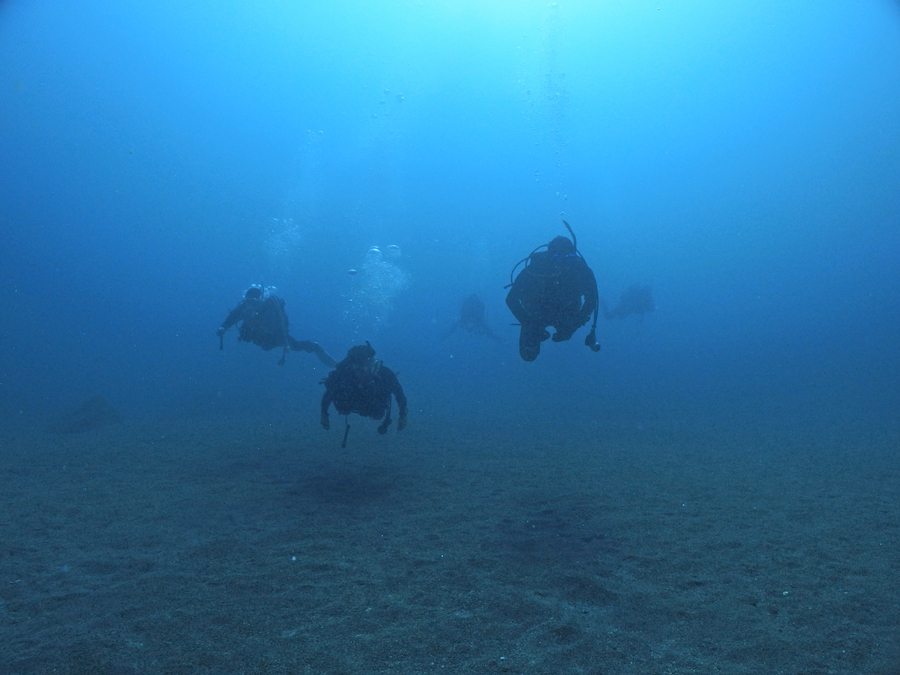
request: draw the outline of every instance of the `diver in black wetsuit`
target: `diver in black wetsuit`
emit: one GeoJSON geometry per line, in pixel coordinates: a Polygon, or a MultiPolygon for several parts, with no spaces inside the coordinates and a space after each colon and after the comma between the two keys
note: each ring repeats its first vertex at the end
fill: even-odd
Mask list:
{"type": "MultiPolygon", "coordinates": [[[[391,422],[392,395],[396,398],[399,412],[397,427],[399,432],[406,428],[408,410],[407,399],[394,372],[375,359],[375,351],[367,341],[364,345],[353,346],[344,358],[322,383],[327,388],[321,400],[320,423],[325,430],[330,429],[329,407],[332,403],[339,414],[348,415],[352,413],[382,421],[377,430],[379,434],[385,434],[391,422]]],[[[347,435],[345,431],[342,447],[345,447],[347,435]]]]}
{"type": "Polygon", "coordinates": [[[240,322],[238,337],[240,341],[250,342],[259,346],[266,351],[279,347],[284,350],[278,365],[283,365],[288,350],[313,352],[323,364],[334,367],[336,362],[318,343],[311,341],[298,341],[288,334],[289,321],[284,309],[284,300],[270,292],[265,292],[261,286],[253,285],[246,291],[242,300],[229,314],[217,330],[217,334],[220,338],[220,349],[224,348],[222,338],[228,329],[240,322]]]}
{"type": "Polygon", "coordinates": [[[598,292],[594,274],[576,248],[574,233],[567,223],[563,221],[573,240],[560,236],[554,238],[549,244],[540,246],[513,268],[511,279],[517,267],[524,262],[523,269],[510,285],[506,303],[521,325],[519,345],[520,356],[526,361],[534,361],[540,353],[540,343],[551,337],[547,328],[551,326],[556,330],[551,339],[556,342],[569,340],[576,330],[588,322],[592,313],[594,317],[591,330],[584,343],[595,352],[601,348],[596,339],[598,292]]]}

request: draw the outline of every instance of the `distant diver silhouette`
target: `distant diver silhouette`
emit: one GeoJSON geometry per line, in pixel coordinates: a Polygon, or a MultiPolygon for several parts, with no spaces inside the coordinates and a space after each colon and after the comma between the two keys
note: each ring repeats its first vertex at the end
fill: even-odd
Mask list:
{"type": "Polygon", "coordinates": [[[282,356],[278,363],[284,366],[286,354],[290,351],[302,351],[314,353],[323,364],[333,368],[337,363],[316,341],[300,341],[293,338],[288,331],[289,321],[284,309],[285,301],[275,294],[275,288],[254,284],[247,289],[242,300],[228,315],[216,332],[219,338],[219,349],[224,349],[223,335],[233,326],[239,323],[238,340],[255,344],[267,351],[277,348],[282,348],[282,356]]]}
{"type": "Polygon", "coordinates": [[[604,317],[608,320],[616,318],[623,319],[632,315],[642,315],[655,311],[655,304],[652,297],[651,290],[648,285],[634,284],[625,290],[620,297],[619,302],[614,308],[610,310],[603,299],[599,301],[604,317]]]}
{"type": "Polygon", "coordinates": [[[493,333],[485,321],[485,307],[484,303],[478,295],[473,293],[462,300],[460,304],[458,319],[444,336],[443,340],[460,328],[464,328],[467,332],[483,335],[495,341],[501,341],[501,339],[493,333]]]}

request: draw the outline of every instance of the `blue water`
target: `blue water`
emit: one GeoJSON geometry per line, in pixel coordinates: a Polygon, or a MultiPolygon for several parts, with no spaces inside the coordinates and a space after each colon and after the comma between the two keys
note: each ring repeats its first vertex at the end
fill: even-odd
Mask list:
{"type": "Polygon", "coordinates": [[[718,3],[698,0],[620,3],[471,0],[428,2],[6,2],[0,8],[0,420],[32,423],[100,394],[130,418],[243,413],[305,419],[315,432],[323,368],[309,354],[291,354],[282,369],[275,353],[238,343],[230,332],[221,351],[214,331],[251,282],[277,286],[298,339],[315,339],[337,358],[366,338],[399,375],[410,399],[410,429],[466,416],[504,424],[549,419],[575,424],[773,423],[897,426],[900,378],[900,4],[886,0],[718,3]],[[651,285],[658,308],[649,315],[599,323],[597,355],[584,347],[585,327],[570,342],[546,345],[535,363],[522,363],[504,297],[512,265],[565,229],[568,220],[609,304],[634,282],[651,285]],[[361,289],[360,268],[370,247],[394,245],[403,251],[395,266],[402,283],[361,289]],[[488,321],[503,343],[458,331],[444,340],[461,300],[474,291],[485,300],[488,321]]]}

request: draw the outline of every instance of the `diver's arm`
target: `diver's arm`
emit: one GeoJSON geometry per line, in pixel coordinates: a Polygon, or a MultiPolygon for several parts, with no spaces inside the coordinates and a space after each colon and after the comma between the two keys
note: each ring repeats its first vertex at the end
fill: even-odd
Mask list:
{"type": "Polygon", "coordinates": [[[405,418],[408,412],[408,405],[406,396],[399,382],[395,376],[395,386],[393,390],[394,397],[396,398],[400,417],[405,418]]]}
{"type": "Polygon", "coordinates": [[[585,322],[590,318],[591,314],[596,313],[598,306],[599,299],[597,285],[595,276],[590,268],[585,265],[583,287],[584,303],[581,310],[581,317],[585,322]]]}
{"type": "Polygon", "coordinates": [[[391,412],[392,404],[390,394],[388,394],[386,404],[386,408],[383,420],[377,429],[379,434],[385,434],[392,421],[391,416],[391,412]]]}
{"type": "MultiPolygon", "coordinates": [[[[585,339],[584,344],[596,353],[602,348],[596,338],[596,327],[598,316],[598,307],[600,303],[595,276],[590,268],[585,264],[584,268],[585,272],[584,303],[581,316],[585,324],[593,313],[593,322],[589,333],[585,339]]],[[[605,302],[603,308],[605,315],[606,313],[605,302]]]]}
{"type": "Polygon", "coordinates": [[[392,394],[396,398],[398,407],[398,431],[402,431],[405,427],[407,422],[408,404],[407,399],[398,379],[392,371],[391,376],[393,379],[391,390],[392,394]]]}
{"type": "Polygon", "coordinates": [[[330,425],[328,411],[330,405],[333,399],[333,395],[330,390],[326,389],[321,401],[320,424],[326,429],[330,429],[330,425]]]}
{"type": "Polygon", "coordinates": [[[222,333],[232,327],[239,321],[243,319],[245,308],[245,303],[242,301],[231,311],[221,325],[220,329],[222,333]]]}

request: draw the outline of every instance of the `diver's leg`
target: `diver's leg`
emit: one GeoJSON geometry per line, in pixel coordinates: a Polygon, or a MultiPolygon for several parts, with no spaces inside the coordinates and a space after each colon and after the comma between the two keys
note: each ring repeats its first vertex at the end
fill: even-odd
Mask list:
{"type": "Polygon", "coordinates": [[[568,341],[577,329],[578,328],[570,325],[564,325],[560,327],[556,327],[555,333],[553,334],[552,339],[555,342],[568,341]]]}
{"type": "Polygon", "coordinates": [[[288,341],[289,345],[292,351],[314,352],[315,346],[312,341],[299,341],[289,336],[288,341]]]}
{"type": "Polygon", "coordinates": [[[549,332],[537,324],[523,324],[521,326],[519,342],[519,349],[521,358],[528,362],[534,361],[540,353],[540,343],[549,337],[549,332]]]}
{"type": "Polygon", "coordinates": [[[577,316],[563,316],[553,325],[555,332],[551,339],[555,342],[567,341],[573,336],[574,332],[580,328],[586,321],[580,321],[577,316]]]}
{"type": "Polygon", "coordinates": [[[318,359],[325,365],[333,368],[337,365],[337,361],[331,356],[317,343],[313,341],[314,348],[314,352],[318,359]]]}
{"type": "Polygon", "coordinates": [[[311,341],[299,341],[289,336],[288,340],[292,351],[301,351],[314,353],[321,362],[330,367],[334,367],[337,363],[334,358],[329,355],[325,351],[317,342],[311,341]]]}

